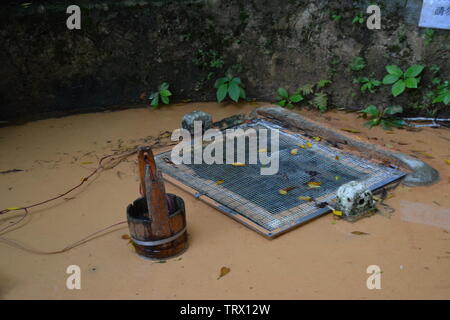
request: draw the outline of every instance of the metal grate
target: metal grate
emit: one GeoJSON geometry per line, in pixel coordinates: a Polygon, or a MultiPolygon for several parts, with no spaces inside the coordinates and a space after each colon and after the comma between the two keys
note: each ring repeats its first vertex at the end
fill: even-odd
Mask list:
{"type": "Polygon", "coordinates": [[[330,210],[326,208],[318,208],[315,203],[299,200],[299,196],[311,197],[317,202],[326,202],[331,203],[335,198],[335,194],[340,185],[355,180],[364,181],[369,189],[373,190],[403,177],[404,173],[394,169],[378,165],[332,148],[301,135],[287,132],[282,127],[260,119],[235,127],[244,129],[253,128],[257,131],[263,129],[279,129],[279,169],[278,174],[265,176],[260,174],[261,164],[248,164],[244,166],[233,166],[229,164],[191,164],[174,165],[167,161],[170,157],[170,151],[157,155],[156,160],[158,166],[163,173],[179,181],[183,184],[197,191],[197,196],[205,196],[213,200],[218,209],[269,237],[275,236],[330,210]],[[307,184],[311,181],[320,181],[320,188],[308,188],[307,184]],[[285,196],[278,191],[286,188],[291,189],[285,196]],[[312,144],[311,148],[299,148],[299,145],[306,145],[308,142],[312,144]],[[293,148],[298,148],[298,154],[293,156],[290,152],[293,148]]]}

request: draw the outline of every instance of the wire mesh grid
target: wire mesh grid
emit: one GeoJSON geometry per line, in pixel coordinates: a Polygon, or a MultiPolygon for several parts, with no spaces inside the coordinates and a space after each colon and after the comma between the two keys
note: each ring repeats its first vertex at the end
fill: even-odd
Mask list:
{"type": "MultiPolygon", "coordinates": [[[[220,164],[185,164],[175,165],[170,162],[171,150],[156,156],[157,165],[163,173],[198,191],[198,195],[205,195],[221,205],[222,211],[239,215],[257,224],[271,235],[286,230],[311,219],[330,210],[317,207],[317,203],[324,202],[331,203],[339,186],[351,181],[364,181],[368,189],[373,190],[402,177],[404,173],[395,169],[379,165],[356,157],[299,134],[288,132],[278,125],[262,120],[257,120],[234,127],[245,130],[253,127],[258,134],[261,129],[269,130],[269,141],[272,130],[279,130],[279,171],[273,175],[261,175],[262,163],[234,166],[226,163],[220,164]],[[315,202],[300,200],[298,196],[313,198],[315,202]],[[312,189],[310,182],[319,182],[320,186],[312,189]],[[281,194],[279,190],[287,190],[287,194],[281,194]],[[297,154],[291,154],[292,149],[297,149],[297,154]]],[[[266,149],[267,155],[272,156],[272,151],[269,146],[258,145],[258,150],[266,149]]],[[[248,159],[249,146],[245,144],[246,159],[248,159]]],[[[235,162],[237,150],[242,146],[234,145],[235,162]]]]}

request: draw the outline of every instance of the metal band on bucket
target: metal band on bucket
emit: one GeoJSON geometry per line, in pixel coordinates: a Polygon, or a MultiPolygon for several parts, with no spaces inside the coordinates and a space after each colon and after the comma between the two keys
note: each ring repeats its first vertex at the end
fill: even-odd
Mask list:
{"type": "Polygon", "coordinates": [[[168,238],[154,241],[144,241],[138,240],[132,237],[132,241],[136,244],[144,246],[155,246],[165,244],[175,240],[176,239],[182,235],[186,231],[187,227],[186,225],[181,231],[172,236],[168,238]]]}

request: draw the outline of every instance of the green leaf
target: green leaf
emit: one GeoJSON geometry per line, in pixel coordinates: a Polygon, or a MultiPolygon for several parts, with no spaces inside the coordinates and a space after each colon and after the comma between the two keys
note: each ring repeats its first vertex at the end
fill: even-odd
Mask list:
{"type": "Polygon", "coordinates": [[[240,89],[240,98],[245,99],[246,99],[246,95],[245,91],[241,86],[240,89]]]}
{"type": "Polygon", "coordinates": [[[148,99],[151,100],[158,94],[155,92],[153,92],[149,95],[148,99]]]}
{"type": "Polygon", "coordinates": [[[284,98],[288,98],[289,96],[287,90],[283,88],[279,88],[277,91],[277,92],[280,96],[284,98]]]}
{"type": "Polygon", "coordinates": [[[282,107],[284,107],[286,104],[287,100],[279,100],[281,101],[277,102],[278,105],[282,107]]]}
{"type": "Polygon", "coordinates": [[[292,109],[294,108],[294,105],[292,103],[288,103],[286,106],[287,108],[292,109]]]}
{"type": "Polygon", "coordinates": [[[320,93],[316,93],[315,96],[312,101],[313,105],[317,108],[322,112],[324,112],[327,110],[328,104],[328,96],[322,92],[318,92],[320,93]]]}
{"type": "Polygon", "coordinates": [[[163,90],[162,90],[158,93],[163,97],[168,97],[172,95],[172,94],[169,90],[165,89],[163,90]]]}
{"type": "Polygon", "coordinates": [[[299,88],[299,91],[304,95],[308,95],[314,92],[314,85],[308,84],[305,85],[299,88]]]}
{"type": "Polygon", "coordinates": [[[230,82],[228,88],[228,93],[230,97],[233,101],[238,102],[240,94],[240,89],[239,85],[235,82],[230,82]]]}
{"type": "Polygon", "coordinates": [[[379,117],[380,113],[379,109],[375,106],[373,105],[369,105],[369,106],[359,112],[361,112],[370,115],[374,117],[379,117]]]}
{"type": "Polygon", "coordinates": [[[297,93],[299,94],[294,94],[294,95],[290,97],[290,100],[294,103],[296,103],[302,101],[304,99],[301,94],[297,93]]]}
{"type": "Polygon", "coordinates": [[[425,66],[421,65],[415,64],[417,65],[413,65],[406,70],[404,74],[405,78],[412,78],[416,77],[423,71],[424,67],[425,66]]]}
{"type": "Polygon", "coordinates": [[[169,84],[166,82],[165,82],[161,84],[159,88],[159,91],[166,90],[169,88],[169,84]]]}
{"type": "Polygon", "coordinates": [[[361,92],[365,92],[368,88],[369,90],[369,83],[366,83],[362,85],[361,88],[361,92]]]}
{"type": "Polygon", "coordinates": [[[381,84],[382,83],[378,80],[372,80],[371,83],[375,86],[380,86],[381,84]]]}
{"type": "Polygon", "coordinates": [[[236,85],[241,84],[241,79],[237,77],[233,78],[230,82],[231,83],[238,84],[236,85]]]}
{"type": "Polygon", "coordinates": [[[385,109],[383,113],[386,115],[393,115],[398,113],[402,113],[403,112],[403,108],[401,106],[397,106],[398,105],[394,106],[390,106],[385,109]]]}
{"type": "Polygon", "coordinates": [[[381,120],[380,123],[383,128],[383,129],[387,130],[391,130],[392,129],[392,125],[391,121],[387,120],[381,120]]]}
{"type": "Polygon", "coordinates": [[[388,65],[390,66],[386,66],[386,69],[389,74],[398,76],[399,77],[403,75],[403,72],[398,66],[394,65],[388,65]]]}
{"type": "Polygon", "coordinates": [[[405,80],[405,84],[407,88],[416,88],[418,87],[418,83],[417,78],[408,78],[405,80]]]}
{"type": "Polygon", "coordinates": [[[322,88],[331,83],[331,81],[329,80],[321,80],[317,83],[317,87],[320,88],[322,88]]]}
{"type": "Polygon", "coordinates": [[[164,104],[169,104],[169,98],[166,96],[161,96],[161,99],[164,104]]]}
{"type": "Polygon", "coordinates": [[[153,108],[157,108],[159,104],[159,94],[156,94],[154,98],[152,100],[151,105],[153,108]]]}
{"type": "Polygon", "coordinates": [[[383,79],[383,84],[388,85],[392,84],[398,81],[399,80],[399,76],[390,74],[386,75],[383,79]]]}
{"type": "Polygon", "coordinates": [[[219,87],[227,82],[228,82],[229,78],[227,77],[224,77],[217,79],[214,86],[215,88],[219,88],[219,87]]]}
{"type": "Polygon", "coordinates": [[[365,123],[365,125],[369,127],[370,128],[379,124],[380,120],[379,118],[374,118],[376,119],[372,119],[365,123]]]}
{"type": "Polygon", "coordinates": [[[403,80],[399,80],[392,86],[392,90],[391,91],[394,97],[398,96],[399,95],[404,92],[404,91],[406,87],[405,82],[403,80]]]}
{"type": "Polygon", "coordinates": [[[400,119],[393,119],[395,120],[390,120],[390,124],[394,127],[401,127],[406,125],[406,122],[404,120],[400,119]]]}
{"type": "Polygon", "coordinates": [[[219,103],[222,102],[225,98],[227,94],[228,88],[228,84],[224,83],[218,87],[218,89],[216,93],[217,100],[219,103]]]}

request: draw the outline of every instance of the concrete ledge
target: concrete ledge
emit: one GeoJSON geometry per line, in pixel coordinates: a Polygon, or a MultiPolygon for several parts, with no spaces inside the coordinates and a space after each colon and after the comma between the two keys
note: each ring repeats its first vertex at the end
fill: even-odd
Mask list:
{"type": "Polygon", "coordinates": [[[421,186],[435,184],[439,179],[439,172],[424,162],[420,160],[402,153],[394,152],[382,148],[376,145],[360,141],[350,135],[338,132],[332,128],[277,106],[270,105],[255,109],[251,116],[253,117],[260,116],[281,121],[289,126],[300,129],[312,135],[319,136],[330,142],[346,145],[370,156],[376,157],[380,159],[384,159],[396,164],[407,168],[412,171],[402,180],[403,184],[410,186],[421,186]]]}

